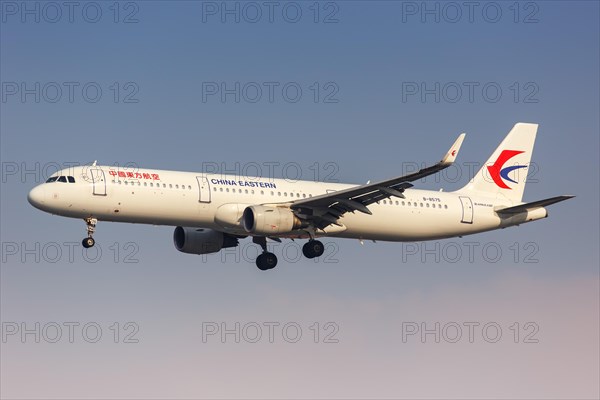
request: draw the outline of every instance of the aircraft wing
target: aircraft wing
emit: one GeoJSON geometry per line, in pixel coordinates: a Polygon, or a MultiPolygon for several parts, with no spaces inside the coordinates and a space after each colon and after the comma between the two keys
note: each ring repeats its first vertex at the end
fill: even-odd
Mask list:
{"type": "Polygon", "coordinates": [[[393,196],[404,199],[403,191],[413,186],[411,182],[436,173],[450,166],[455,160],[466,133],[461,133],[440,162],[410,174],[378,182],[361,185],[338,191],[293,202],[290,207],[296,214],[300,218],[312,221],[316,227],[321,229],[331,224],[339,225],[338,220],[344,213],[358,211],[371,215],[368,205],[393,196]]]}

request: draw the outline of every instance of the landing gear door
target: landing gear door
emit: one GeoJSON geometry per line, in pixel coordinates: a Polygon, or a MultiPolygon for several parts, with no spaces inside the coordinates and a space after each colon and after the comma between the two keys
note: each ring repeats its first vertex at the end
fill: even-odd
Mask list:
{"type": "Polygon", "coordinates": [[[462,218],[461,223],[465,223],[472,224],[473,222],[473,207],[471,199],[468,197],[460,196],[459,198],[461,202],[462,208],[462,218]]]}
{"type": "Polygon", "coordinates": [[[93,185],[93,195],[106,196],[106,185],[105,176],[103,170],[99,168],[93,168],[89,170],[92,179],[93,185]]]}
{"type": "Polygon", "coordinates": [[[205,176],[197,176],[197,179],[199,191],[199,202],[202,203],[210,203],[211,201],[211,193],[208,178],[205,176]]]}

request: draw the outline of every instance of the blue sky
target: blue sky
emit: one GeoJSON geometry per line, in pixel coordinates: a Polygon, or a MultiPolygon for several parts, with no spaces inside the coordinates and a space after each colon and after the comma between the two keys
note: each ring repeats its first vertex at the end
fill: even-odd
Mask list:
{"type": "Polygon", "coordinates": [[[1,2],[0,69],[2,92],[0,119],[2,268],[0,286],[3,333],[15,323],[96,322],[104,329],[103,339],[94,345],[81,339],[37,343],[30,337],[9,336],[1,345],[2,396],[9,397],[224,397],[547,397],[598,398],[599,195],[599,7],[597,2],[482,2],[470,12],[462,5],[460,18],[448,3],[339,1],[327,2],[275,2],[271,23],[266,6],[260,3],[175,1],[105,2],[82,2],[74,9],[72,22],[64,5],[59,19],[47,2],[1,2]],[[84,223],[42,213],[27,204],[26,193],[56,166],[68,163],[135,164],[141,167],[198,171],[217,164],[226,168],[275,165],[275,177],[285,176],[285,165],[299,165],[305,180],[317,176],[358,183],[398,175],[417,164],[436,162],[460,132],[468,133],[458,161],[458,177],[427,178],[419,187],[455,190],[470,180],[468,165],[484,162],[512,126],[519,121],[540,123],[534,154],[535,172],[525,191],[526,202],[567,193],[578,197],[550,208],[549,219],[507,230],[425,244],[373,243],[328,239],[329,257],[318,262],[293,257],[299,247],[285,247],[289,254],[273,271],[261,274],[253,264],[254,246],[247,243],[223,261],[219,254],[205,258],[177,253],[172,244],[172,228],[100,223],[95,237],[103,251],[93,263],[75,246],[72,259],[67,253],[84,235],[84,223]],[[505,335],[497,344],[482,340],[438,343],[401,340],[406,321],[428,324],[471,321],[500,324],[505,335]],[[303,339],[295,344],[280,340],[251,343],[202,339],[203,324],[214,321],[233,327],[235,323],[294,322],[303,327],[303,339]],[[139,343],[114,343],[110,325],[135,321],[139,343]],[[512,323],[537,323],[539,343],[514,343],[512,323]],[[339,343],[314,343],[310,325],[337,323],[339,343]],[[239,7],[239,23],[233,15],[220,12],[239,7]],[[263,15],[251,23],[257,6],[263,15]],[[221,87],[234,91],[221,98],[221,87]]]}

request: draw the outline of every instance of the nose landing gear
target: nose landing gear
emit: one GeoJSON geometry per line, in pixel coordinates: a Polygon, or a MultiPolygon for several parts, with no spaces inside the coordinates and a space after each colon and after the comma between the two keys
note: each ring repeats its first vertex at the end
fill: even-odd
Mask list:
{"type": "Polygon", "coordinates": [[[82,244],[84,248],[89,248],[94,246],[95,245],[95,241],[93,238],[93,236],[97,222],[97,218],[87,217],[89,218],[85,218],[86,226],[87,224],[87,233],[88,237],[87,237],[82,240],[82,244]]]}

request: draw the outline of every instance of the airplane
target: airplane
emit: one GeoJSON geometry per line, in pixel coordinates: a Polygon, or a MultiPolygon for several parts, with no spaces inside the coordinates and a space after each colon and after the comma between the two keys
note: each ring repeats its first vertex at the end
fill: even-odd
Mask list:
{"type": "Polygon", "coordinates": [[[465,136],[462,132],[439,163],[406,175],[361,185],[304,181],[291,182],[281,179],[147,169],[124,170],[118,167],[89,165],[68,168],[57,172],[29,192],[28,201],[36,208],[55,215],[83,219],[87,226],[87,235],[81,243],[86,249],[95,245],[93,236],[98,221],[106,221],[175,226],[173,241],[177,250],[191,254],[206,254],[237,246],[240,239],[250,236],[263,250],[256,260],[257,267],[265,272],[277,266],[277,256],[267,250],[266,240],[309,239],[303,246],[303,255],[310,259],[324,254],[324,244],[317,238],[332,237],[379,241],[418,241],[444,239],[514,226],[548,217],[546,206],[575,197],[566,194],[524,204],[522,199],[538,126],[532,123],[517,123],[469,183],[459,190],[449,192],[413,189],[413,182],[441,171],[453,165],[465,136]]]}

